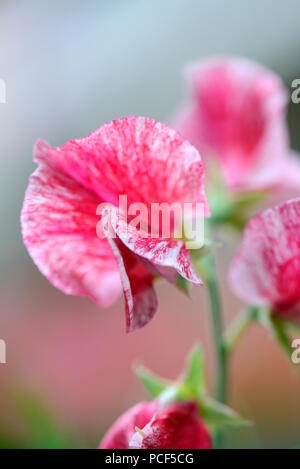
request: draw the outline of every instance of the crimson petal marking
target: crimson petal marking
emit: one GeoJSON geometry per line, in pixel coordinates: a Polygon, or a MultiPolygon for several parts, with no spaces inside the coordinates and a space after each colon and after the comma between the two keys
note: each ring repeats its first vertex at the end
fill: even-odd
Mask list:
{"type": "Polygon", "coordinates": [[[96,216],[96,210],[99,200],[91,193],[87,191],[71,179],[52,170],[42,165],[31,177],[22,208],[21,221],[24,242],[34,262],[52,284],[67,294],[82,295],[89,297],[102,306],[107,306],[113,303],[119,296],[121,292],[121,285],[117,262],[106,239],[99,239],[96,234],[96,225],[99,220],[96,216]]]}

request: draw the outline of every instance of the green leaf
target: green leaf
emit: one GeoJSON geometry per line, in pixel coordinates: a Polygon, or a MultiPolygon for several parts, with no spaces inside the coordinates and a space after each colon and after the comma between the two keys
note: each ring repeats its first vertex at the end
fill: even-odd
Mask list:
{"type": "Polygon", "coordinates": [[[227,406],[216,401],[208,396],[202,399],[201,408],[201,414],[203,418],[207,424],[215,429],[225,426],[233,426],[237,427],[246,426],[252,425],[252,423],[240,417],[237,413],[227,406]]]}
{"type": "Polygon", "coordinates": [[[135,370],[136,374],[147,390],[152,398],[156,398],[157,397],[170,386],[169,382],[157,376],[153,373],[144,367],[140,365],[135,370]]]}
{"type": "Polygon", "coordinates": [[[195,346],[194,346],[192,350],[189,355],[187,362],[187,372],[185,377],[183,381],[183,385],[192,391],[194,397],[200,400],[202,396],[205,391],[205,376],[204,355],[203,350],[200,344],[195,346]]]}

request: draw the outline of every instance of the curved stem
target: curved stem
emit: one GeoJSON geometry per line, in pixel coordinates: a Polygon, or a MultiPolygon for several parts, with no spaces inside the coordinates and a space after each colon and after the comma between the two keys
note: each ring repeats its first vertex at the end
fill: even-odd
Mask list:
{"type": "Polygon", "coordinates": [[[256,320],[257,320],[258,311],[258,307],[254,307],[250,306],[246,311],[244,311],[235,317],[227,329],[224,335],[224,339],[223,340],[225,349],[227,354],[231,353],[235,347],[237,343],[244,333],[249,324],[256,320]]]}
{"type": "Polygon", "coordinates": [[[226,399],[226,384],[227,362],[227,355],[223,340],[221,308],[220,297],[217,283],[214,260],[211,256],[209,260],[210,274],[206,278],[212,315],[213,328],[216,350],[217,377],[216,384],[216,397],[219,402],[224,403],[226,399]]]}
{"type": "MultiPolygon", "coordinates": [[[[226,397],[226,385],[227,363],[226,349],[224,345],[220,296],[217,281],[215,265],[212,254],[201,260],[202,270],[208,290],[212,316],[212,322],[215,342],[216,358],[216,398],[220,403],[225,403],[226,397]]],[[[221,448],[222,442],[222,435],[220,431],[217,431],[214,440],[214,447],[217,449],[221,448]]]]}

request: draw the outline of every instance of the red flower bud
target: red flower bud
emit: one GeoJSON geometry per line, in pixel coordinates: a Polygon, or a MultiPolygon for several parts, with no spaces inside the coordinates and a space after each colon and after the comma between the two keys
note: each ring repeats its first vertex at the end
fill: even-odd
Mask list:
{"type": "Polygon", "coordinates": [[[184,402],[176,402],[168,405],[161,409],[157,400],[149,403],[145,402],[140,403],[129,410],[118,419],[107,433],[101,443],[100,449],[208,449],[212,449],[212,443],[210,435],[206,427],[200,417],[197,405],[194,401],[184,402]]]}

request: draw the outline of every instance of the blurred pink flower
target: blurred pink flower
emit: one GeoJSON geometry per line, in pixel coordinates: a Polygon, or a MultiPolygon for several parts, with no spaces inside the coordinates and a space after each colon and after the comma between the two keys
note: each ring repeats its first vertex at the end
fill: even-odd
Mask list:
{"type": "MultiPolygon", "coordinates": [[[[149,209],[152,202],[203,203],[208,211],[204,189],[204,169],[198,151],[172,129],[149,118],[132,116],[107,123],[84,138],[69,141],[61,147],[53,148],[41,140],[35,145],[34,160],[40,165],[31,177],[25,197],[21,219],[24,242],[35,263],[44,275],[57,287],[67,294],[86,295],[103,307],[112,304],[119,296],[122,283],[126,304],[127,331],[132,331],[145,325],[153,316],[157,308],[157,300],[152,283],[155,275],[159,274],[176,283],[178,274],[196,284],[201,282],[192,266],[189,254],[183,241],[173,239],[145,238],[136,230],[131,230],[127,237],[117,224],[115,239],[98,238],[95,227],[99,221],[95,211],[100,203],[110,203],[110,210],[118,212],[119,195],[127,195],[127,205],[142,201],[149,209]]],[[[120,217],[123,224],[128,222],[120,217]]]]}
{"type": "Polygon", "coordinates": [[[191,65],[187,72],[188,83],[192,94],[187,105],[177,116],[174,126],[193,144],[199,149],[205,160],[215,158],[229,187],[236,190],[249,190],[264,189],[284,184],[293,184],[299,189],[300,175],[300,165],[298,160],[289,149],[288,131],[285,118],[288,95],[280,78],[271,71],[258,64],[242,58],[223,57],[207,60],[191,65]]]}
{"type": "Polygon", "coordinates": [[[268,209],[253,218],[246,227],[242,243],[231,265],[228,279],[235,294],[249,304],[260,306],[270,306],[274,314],[279,315],[287,319],[300,323],[300,199],[295,199],[286,202],[274,208],[268,209]]]}
{"type": "Polygon", "coordinates": [[[158,401],[151,402],[141,402],[129,410],[118,419],[104,437],[99,449],[127,449],[131,448],[136,449],[212,449],[212,444],[210,435],[199,415],[197,405],[193,402],[176,402],[166,406],[163,410],[160,410],[158,401]],[[136,426],[141,432],[136,431],[136,426]]]}

